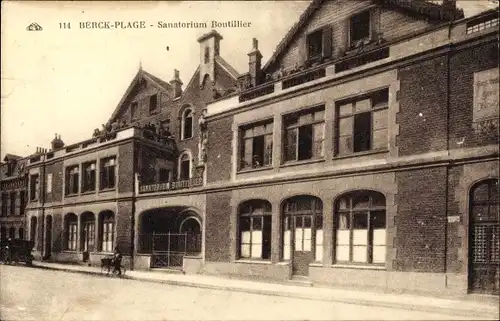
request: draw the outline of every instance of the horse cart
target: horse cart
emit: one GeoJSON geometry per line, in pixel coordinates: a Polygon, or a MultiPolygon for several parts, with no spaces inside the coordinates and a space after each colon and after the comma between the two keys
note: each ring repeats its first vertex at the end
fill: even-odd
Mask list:
{"type": "Polygon", "coordinates": [[[34,259],[32,252],[34,245],[33,241],[17,239],[4,239],[0,241],[0,261],[4,264],[17,264],[21,262],[25,263],[27,266],[31,266],[34,259]]]}

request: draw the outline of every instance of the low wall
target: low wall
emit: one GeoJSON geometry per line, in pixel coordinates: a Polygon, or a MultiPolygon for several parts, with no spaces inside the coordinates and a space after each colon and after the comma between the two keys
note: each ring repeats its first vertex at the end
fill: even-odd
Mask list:
{"type": "Polygon", "coordinates": [[[202,273],[206,274],[245,277],[273,280],[280,281],[289,280],[291,277],[291,268],[289,264],[285,263],[272,264],[266,262],[261,263],[236,261],[231,263],[227,262],[205,262],[202,273]]]}
{"type": "Polygon", "coordinates": [[[185,274],[197,274],[201,272],[203,268],[203,258],[200,256],[185,256],[183,259],[183,265],[182,269],[185,274]]]}

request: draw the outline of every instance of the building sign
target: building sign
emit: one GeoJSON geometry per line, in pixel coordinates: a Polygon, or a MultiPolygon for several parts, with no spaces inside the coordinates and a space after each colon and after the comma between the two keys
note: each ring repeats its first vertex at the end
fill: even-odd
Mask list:
{"type": "Polygon", "coordinates": [[[157,192],[173,190],[183,189],[201,186],[203,185],[203,177],[195,177],[197,178],[192,178],[188,180],[177,181],[173,182],[144,185],[139,185],[139,193],[157,192]]]}
{"type": "Polygon", "coordinates": [[[498,129],[499,107],[499,69],[498,67],[474,73],[474,84],[473,127],[477,130],[482,132],[487,131],[495,131],[498,129]]]}

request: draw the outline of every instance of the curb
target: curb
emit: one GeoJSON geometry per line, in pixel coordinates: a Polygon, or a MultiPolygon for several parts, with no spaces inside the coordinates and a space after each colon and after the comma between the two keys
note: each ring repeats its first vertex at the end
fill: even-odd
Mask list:
{"type": "MultiPolygon", "coordinates": [[[[123,275],[122,279],[179,286],[222,291],[228,291],[253,294],[274,296],[310,300],[330,302],[377,307],[408,310],[443,314],[453,316],[460,316],[482,318],[496,320],[498,315],[498,311],[491,311],[464,309],[457,308],[455,309],[403,303],[397,303],[357,299],[343,298],[320,295],[312,295],[308,294],[292,293],[281,291],[252,289],[234,286],[221,286],[195,283],[186,281],[162,280],[135,276],[123,275]]],[[[69,269],[37,265],[33,264],[32,268],[72,273],[105,277],[109,276],[96,271],[90,271],[69,269]]]]}

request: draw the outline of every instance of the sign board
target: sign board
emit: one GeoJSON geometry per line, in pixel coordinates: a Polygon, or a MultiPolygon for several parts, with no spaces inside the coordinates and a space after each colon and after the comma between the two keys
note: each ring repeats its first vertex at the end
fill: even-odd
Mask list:
{"type": "Polygon", "coordinates": [[[498,67],[474,73],[474,85],[473,118],[473,123],[478,123],[493,120],[498,120],[499,114],[499,69],[498,67]]]}

